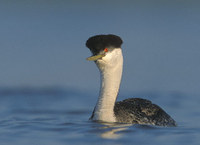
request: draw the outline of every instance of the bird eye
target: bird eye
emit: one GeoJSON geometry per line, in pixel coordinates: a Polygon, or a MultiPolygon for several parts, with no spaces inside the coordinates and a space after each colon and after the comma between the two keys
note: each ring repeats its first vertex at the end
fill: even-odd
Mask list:
{"type": "Polygon", "coordinates": [[[108,52],[108,48],[106,48],[105,47],[104,52],[108,52]]]}

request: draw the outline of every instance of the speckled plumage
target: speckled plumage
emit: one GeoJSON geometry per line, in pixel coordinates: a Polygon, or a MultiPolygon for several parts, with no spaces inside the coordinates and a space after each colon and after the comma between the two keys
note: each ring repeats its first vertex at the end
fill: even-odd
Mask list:
{"type": "Polygon", "coordinates": [[[163,126],[176,126],[176,122],[161,108],[158,106],[154,104],[152,104],[152,102],[148,100],[139,98],[131,98],[118,102],[116,102],[114,109],[114,111],[117,122],[124,123],[141,124],[145,124],[163,126]]]}

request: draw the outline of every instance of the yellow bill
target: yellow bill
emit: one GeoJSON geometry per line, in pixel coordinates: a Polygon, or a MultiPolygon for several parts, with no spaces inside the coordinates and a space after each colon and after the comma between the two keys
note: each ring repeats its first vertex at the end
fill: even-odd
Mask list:
{"type": "Polygon", "coordinates": [[[105,54],[100,54],[98,55],[92,56],[87,58],[88,61],[95,61],[105,56],[105,54]]]}

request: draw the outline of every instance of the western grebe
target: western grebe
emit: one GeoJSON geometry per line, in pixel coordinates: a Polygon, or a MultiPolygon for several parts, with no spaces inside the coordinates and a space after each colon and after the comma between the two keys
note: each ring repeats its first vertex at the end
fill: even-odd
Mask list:
{"type": "Polygon", "coordinates": [[[176,122],[162,109],[158,105],[152,104],[149,100],[138,98],[131,98],[123,100],[124,101],[116,102],[121,80],[123,65],[123,59],[121,46],[123,42],[121,38],[115,35],[110,34],[108,35],[98,35],[91,37],[87,40],[86,45],[90,50],[92,52],[93,56],[87,58],[87,60],[95,62],[100,71],[101,77],[101,87],[100,92],[97,103],[90,119],[95,121],[110,122],[128,123],[135,124],[143,124],[163,126],[176,126],[176,122]]]}

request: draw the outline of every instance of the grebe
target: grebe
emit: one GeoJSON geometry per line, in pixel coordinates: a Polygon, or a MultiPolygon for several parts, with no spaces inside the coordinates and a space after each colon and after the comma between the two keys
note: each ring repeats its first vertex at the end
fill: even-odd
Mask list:
{"type": "Polygon", "coordinates": [[[118,102],[116,102],[121,80],[123,65],[123,58],[121,46],[123,42],[120,37],[112,34],[107,35],[98,35],[91,37],[87,40],[86,45],[90,50],[92,52],[93,56],[86,58],[90,61],[94,61],[99,69],[101,76],[101,87],[97,103],[90,119],[95,121],[108,122],[126,123],[133,124],[142,124],[162,126],[176,126],[176,122],[161,108],[150,101],[145,99],[137,98],[131,98],[118,102]]]}

